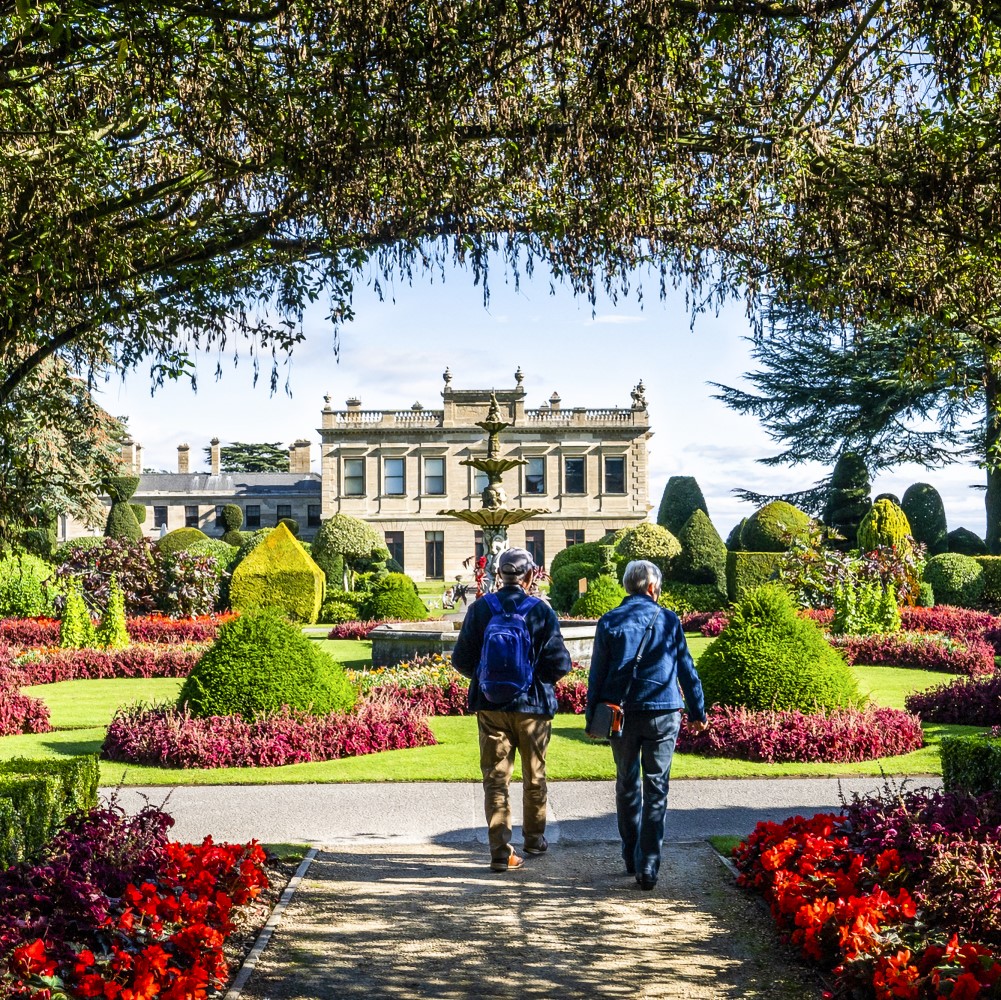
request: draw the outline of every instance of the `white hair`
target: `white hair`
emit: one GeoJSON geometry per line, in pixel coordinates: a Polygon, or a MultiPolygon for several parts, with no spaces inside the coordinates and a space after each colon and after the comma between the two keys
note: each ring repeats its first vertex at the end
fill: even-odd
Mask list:
{"type": "Polygon", "coordinates": [[[652,562],[645,560],[635,560],[628,563],[625,569],[623,577],[623,586],[629,594],[640,594],[647,593],[650,583],[654,584],[657,590],[661,589],[662,577],[661,570],[652,562]]]}

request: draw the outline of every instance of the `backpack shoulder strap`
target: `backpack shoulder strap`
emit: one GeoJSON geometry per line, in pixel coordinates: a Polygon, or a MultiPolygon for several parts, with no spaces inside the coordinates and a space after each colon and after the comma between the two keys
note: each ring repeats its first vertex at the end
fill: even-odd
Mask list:
{"type": "Polygon", "coordinates": [[[524,617],[539,601],[540,599],[531,595],[527,594],[520,599],[514,612],[524,617]]]}
{"type": "Polygon", "coordinates": [[[491,611],[492,615],[495,615],[503,613],[503,608],[499,599],[494,592],[483,595],[483,597],[491,611]]]}

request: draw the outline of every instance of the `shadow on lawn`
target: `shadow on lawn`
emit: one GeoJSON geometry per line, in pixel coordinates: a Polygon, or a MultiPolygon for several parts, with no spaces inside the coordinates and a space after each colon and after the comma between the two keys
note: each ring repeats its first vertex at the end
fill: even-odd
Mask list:
{"type": "Polygon", "coordinates": [[[100,753],[103,743],[103,735],[102,737],[86,740],[63,740],[43,741],[41,745],[54,754],[60,756],[73,756],[100,753]]]}

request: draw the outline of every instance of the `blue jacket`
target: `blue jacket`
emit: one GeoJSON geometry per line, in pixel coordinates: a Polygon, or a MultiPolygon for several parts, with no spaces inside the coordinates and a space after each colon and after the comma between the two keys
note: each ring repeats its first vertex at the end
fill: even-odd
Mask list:
{"type": "MultiPolygon", "coordinates": [[[[509,703],[501,705],[488,701],[481,692],[476,677],[485,628],[492,615],[489,604],[478,598],[467,610],[452,656],[452,666],[470,681],[468,704],[470,711],[507,711],[541,715],[551,717],[556,714],[557,706],[553,685],[572,668],[571,660],[560,631],[558,619],[546,601],[538,600],[526,613],[526,623],[532,638],[534,673],[533,682],[527,690],[509,703]]],[[[515,585],[501,588],[496,593],[505,611],[514,611],[521,599],[527,596],[521,587],[515,585]]]]}
{"type": "Polygon", "coordinates": [[[618,607],[602,616],[596,628],[589,677],[586,718],[589,723],[597,702],[607,702],[623,705],[623,709],[638,711],[674,710],[686,705],[693,721],[704,721],[705,707],[702,686],[686,642],[679,618],[674,612],[661,608],[646,594],[628,595],[618,607]],[[658,615],[628,700],[622,704],[631,677],[632,663],[646,629],[654,614],[658,615]]]}

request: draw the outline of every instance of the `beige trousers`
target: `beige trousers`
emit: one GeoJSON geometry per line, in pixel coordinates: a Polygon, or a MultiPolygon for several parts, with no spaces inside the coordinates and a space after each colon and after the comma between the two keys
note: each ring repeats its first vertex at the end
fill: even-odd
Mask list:
{"type": "Polygon", "coordinates": [[[491,859],[504,862],[513,853],[509,789],[516,749],[520,757],[523,775],[523,828],[526,844],[536,844],[542,840],[546,824],[547,794],[545,757],[551,734],[552,720],[545,716],[514,712],[480,711],[477,713],[481,764],[491,859]]]}

